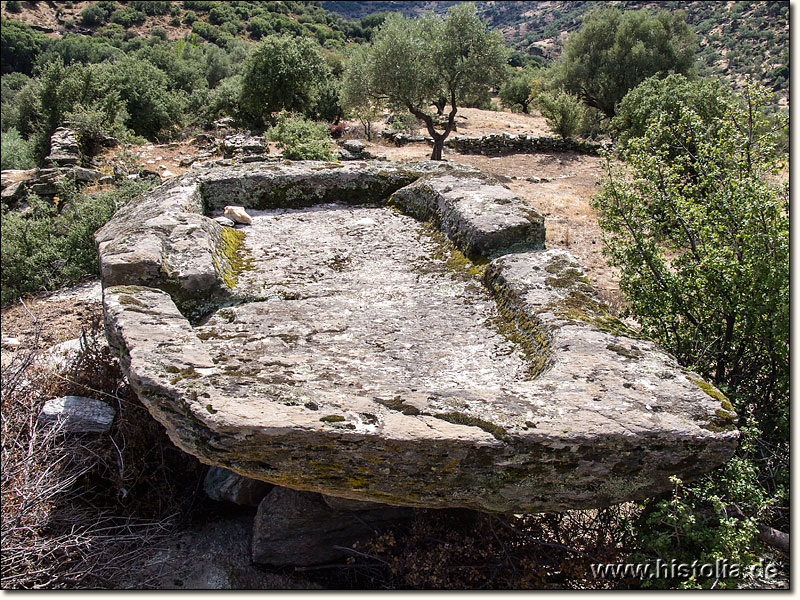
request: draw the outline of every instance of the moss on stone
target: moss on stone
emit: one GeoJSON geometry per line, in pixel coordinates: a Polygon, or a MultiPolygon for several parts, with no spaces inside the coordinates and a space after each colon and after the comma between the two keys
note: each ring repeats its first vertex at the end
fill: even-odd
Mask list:
{"type": "Polygon", "coordinates": [[[583,292],[576,290],[572,290],[563,298],[542,310],[551,311],[557,316],[573,320],[578,320],[594,326],[597,330],[619,336],[642,340],[649,339],[626,326],[621,320],[611,315],[607,306],[583,292]]]}
{"type": "Polygon", "coordinates": [[[330,423],[342,422],[345,421],[345,417],[341,415],[329,415],[319,419],[321,422],[330,423]]]}
{"type": "Polygon", "coordinates": [[[393,397],[395,398],[389,399],[376,398],[376,402],[383,405],[392,410],[398,411],[406,415],[414,416],[418,415],[422,412],[415,407],[404,403],[403,399],[398,396],[393,397]]]}
{"type": "Polygon", "coordinates": [[[689,378],[692,383],[693,383],[709,396],[722,403],[726,403],[730,408],[728,408],[723,404],[723,409],[732,411],[733,408],[727,397],[718,390],[712,385],[699,378],[689,378]]]}
{"type": "Polygon", "coordinates": [[[137,299],[130,295],[124,294],[120,294],[118,297],[118,301],[120,305],[125,306],[133,306],[145,308],[148,306],[145,303],[137,299]]]}
{"type": "Polygon", "coordinates": [[[533,379],[540,374],[546,366],[550,355],[552,337],[545,327],[535,316],[530,314],[513,296],[509,290],[496,278],[484,278],[484,283],[492,293],[495,299],[498,316],[489,321],[501,335],[520,348],[526,361],[529,365],[528,376],[533,379]]]}
{"type": "Polygon", "coordinates": [[[471,426],[477,427],[489,433],[498,440],[507,441],[510,439],[504,428],[488,421],[459,412],[450,412],[448,413],[432,413],[430,416],[455,424],[471,426]]]}
{"type": "Polygon", "coordinates": [[[221,232],[218,250],[225,260],[221,261],[215,260],[215,267],[218,274],[228,288],[233,289],[237,286],[239,276],[242,272],[254,269],[254,263],[249,251],[244,243],[245,236],[244,232],[226,226],[221,232]]]}

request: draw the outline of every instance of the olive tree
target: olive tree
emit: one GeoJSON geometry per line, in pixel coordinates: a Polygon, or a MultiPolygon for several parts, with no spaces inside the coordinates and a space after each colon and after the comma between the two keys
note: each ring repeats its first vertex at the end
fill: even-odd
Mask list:
{"type": "Polygon", "coordinates": [[[538,92],[536,88],[541,87],[543,76],[542,70],[531,66],[520,69],[510,69],[510,74],[499,90],[499,96],[502,103],[505,107],[514,110],[518,109],[525,114],[529,114],[529,108],[538,92]]]}
{"type": "Polygon", "coordinates": [[[472,3],[453,6],[444,19],[431,14],[415,19],[407,19],[398,14],[390,15],[374,35],[368,51],[368,67],[369,87],[377,97],[385,98],[394,112],[408,111],[424,122],[434,144],[431,159],[441,160],[444,141],[454,129],[458,106],[463,104],[464,100],[499,83],[502,79],[509,52],[505,46],[499,33],[488,29],[478,16],[472,3]],[[429,107],[443,97],[447,98],[450,109],[441,131],[437,131],[437,122],[429,107]]]}
{"type": "Polygon", "coordinates": [[[660,11],[654,15],[645,9],[623,12],[616,8],[602,8],[588,14],[579,30],[567,39],[561,59],[554,68],[553,81],[556,86],[576,95],[588,106],[598,109],[608,118],[615,117],[617,105],[629,91],[648,77],[678,73],[693,77],[696,45],[694,34],[686,23],[684,12],[660,11]]]}
{"type": "Polygon", "coordinates": [[[372,135],[371,124],[380,116],[383,105],[383,100],[380,94],[372,87],[369,49],[365,46],[358,46],[351,56],[343,75],[341,90],[341,104],[344,110],[349,114],[356,117],[364,127],[367,140],[371,140],[372,135]]]}

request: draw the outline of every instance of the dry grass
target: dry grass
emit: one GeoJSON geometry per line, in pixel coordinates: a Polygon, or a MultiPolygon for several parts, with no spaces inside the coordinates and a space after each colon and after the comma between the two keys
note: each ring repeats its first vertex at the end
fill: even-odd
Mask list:
{"type": "MultiPolygon", "coordinates": [[[[177,451],[129,389],[108,349],[93,341],[99,327],[98,317],[84,330],[81,352],[64,371],[54,373],[43,367],[42,322],[32,315],[33,332],[2,367],[2,411],[0,419],[0,442],[2,446],[2,585],[3,589],[104,588],[124,587],[131,579],[131,567],[141,560],[141,551],[166,538],[190,511],[203,468],[191,457],[177,451]],[[88,396],[106,401],[117,409],[117,418],[109,434],[69,434],[56,428],[37,425],[37,417],[46,399],[67,394],[88,396]]],[[[147,587],[148,581],[138,581],[136,587],[147,587]]]]}

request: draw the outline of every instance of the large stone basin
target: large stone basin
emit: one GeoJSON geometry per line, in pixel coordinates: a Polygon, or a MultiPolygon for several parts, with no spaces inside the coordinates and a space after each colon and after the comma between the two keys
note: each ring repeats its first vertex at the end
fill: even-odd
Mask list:
{"type": "Polygon", "coordinates": [[[544,219],[495,180],[471,168],[437,163],[328,163],[298,162],[193,171],[155,190],[119,212],[96,236],[103,276],[106,329],[135,390],[177,445],[205,462],[283,486],[346,498],[417,507],[464,507],[493,512],[532,512],[597,507],[668,491],[671,474],[689,480],[729,459],[739,439],[730,405],[721,393],[609,314],[568,252],[544,249],[544,219]],[[209,218],[228,203],[248,206],[254,224],[240,229],[225,228],[209,218]]]}

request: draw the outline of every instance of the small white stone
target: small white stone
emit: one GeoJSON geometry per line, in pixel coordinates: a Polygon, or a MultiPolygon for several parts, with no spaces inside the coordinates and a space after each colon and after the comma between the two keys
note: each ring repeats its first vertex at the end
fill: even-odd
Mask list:
{"type": "Polygon", "coordinates": [[[251,225],[252,221],[251,217],[246,212],[243,206],[234,206],[230,205],[225,207],[223,216],[237,223],[251,225]]]}

